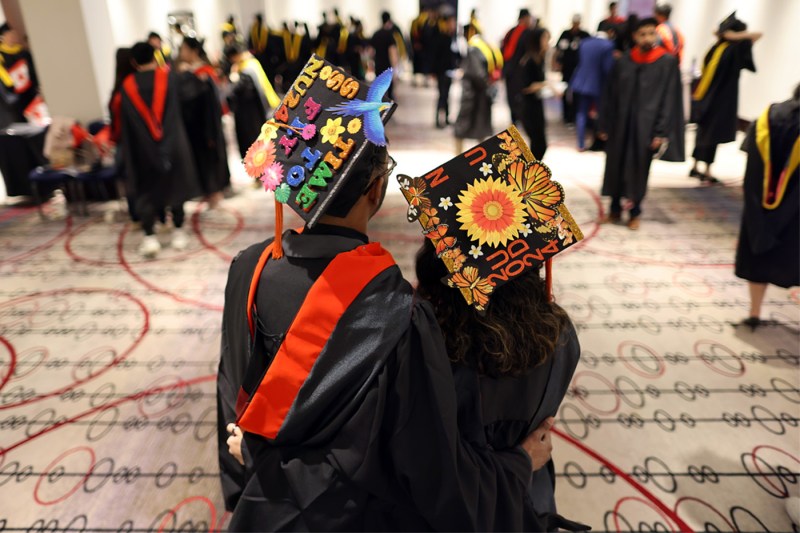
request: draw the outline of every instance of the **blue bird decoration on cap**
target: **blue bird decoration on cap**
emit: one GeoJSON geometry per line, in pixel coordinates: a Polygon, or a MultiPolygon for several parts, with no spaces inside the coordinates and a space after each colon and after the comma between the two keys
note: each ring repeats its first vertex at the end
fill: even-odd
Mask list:
{"type": "Polygon", "coordinates": [[[390,103],[382,101],[391,84],[394,70],[390,68],[380,74],[368,89],[367,100],[355,99],[331,107],[327,109],[336,115],[352,117],[360,116],[363,120],[365,137],[370,142],[378,146],[384,146],[388,143],[385,136],[384,125],[380,117],[381,112],[390,107],[390,103]]]}

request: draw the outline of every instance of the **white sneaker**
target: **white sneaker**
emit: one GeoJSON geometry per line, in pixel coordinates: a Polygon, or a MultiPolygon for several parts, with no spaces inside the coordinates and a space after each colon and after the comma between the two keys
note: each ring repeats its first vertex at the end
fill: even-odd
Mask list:
{"type": "Polygon", "coordinates": [[[792,522],[795,526],[800,528],[800,497],[796,496],[787,498],[786,503],[786,511],[790,518],[792,522]]]}
{"type": "Polygon", "coordinates": [[[179,251],[184,250],[188,246],[189,242],[188,236],[182,228],[176,228],[173,233],[171,244],[172,248],[179,251]]]}
{"type": "Polygon", "coordinates": [[[139,248],[139,252],[143,257],[151,259],[156,257],[161,250],[161,246],[156,236],[154,235],[148,235],[150,236],[145,236],[139,248]]]}

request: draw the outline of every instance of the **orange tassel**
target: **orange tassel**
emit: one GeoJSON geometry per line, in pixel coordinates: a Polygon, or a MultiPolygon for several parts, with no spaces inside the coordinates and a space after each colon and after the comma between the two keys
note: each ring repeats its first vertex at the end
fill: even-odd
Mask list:
{"type": "Polygon", "coordinates": [[[552,286],[552,259],[548,259],[545,263],[545,273],[546,289],[549,303],[554,301],[552,286]]]}
{"type": "Polygon", "coordinates": [[[283,221],[283,204],[275,200],[275,236],[272,254],[272,259],[280,259],[284,256],[282,245],[283,221]]]}

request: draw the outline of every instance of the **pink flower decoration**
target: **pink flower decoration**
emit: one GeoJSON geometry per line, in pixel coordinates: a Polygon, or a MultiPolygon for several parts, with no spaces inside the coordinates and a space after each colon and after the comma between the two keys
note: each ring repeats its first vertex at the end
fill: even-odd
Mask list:
{"type": "Polygon", "coordinates": [[[309,124],[303,127],[301,135],[304,140],[308,141],[312,139],[316,133],[316,126],[312,124],[309,124]]]}
{"type": "Polygon", "coordinates": [[[262,182],[266,191],[274,192],[276,188],[280,185],[283,179],[284,170],[282,165],[279,163],[273,163],[267,167],[264,174],[260,179],[262,182]]]}

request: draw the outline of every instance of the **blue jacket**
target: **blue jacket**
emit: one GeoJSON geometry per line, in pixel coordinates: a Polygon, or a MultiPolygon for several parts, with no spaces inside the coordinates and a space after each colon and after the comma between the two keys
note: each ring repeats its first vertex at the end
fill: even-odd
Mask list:
{"type": "Polygon", "coordinates": [[[574,93],[600,97],[606,80],[614,61],[613,53],[614,47],[613,41],[595,37],[591,37],[581,41],[579,49],[579,62],[571,80],[571,88],[574,93]]]}

